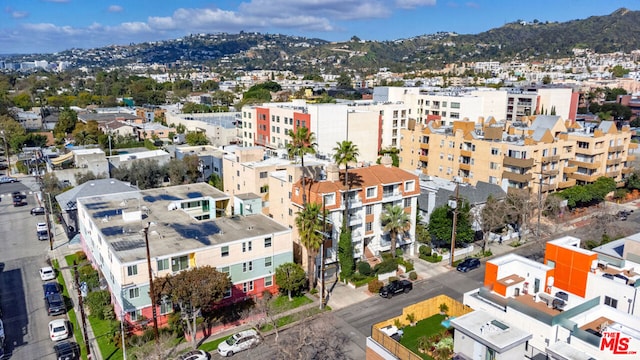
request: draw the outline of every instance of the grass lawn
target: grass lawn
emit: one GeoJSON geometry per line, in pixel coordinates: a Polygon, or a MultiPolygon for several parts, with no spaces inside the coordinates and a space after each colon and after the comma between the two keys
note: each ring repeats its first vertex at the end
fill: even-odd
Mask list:
{"type": "Polygon", "coordinates": [[[229,338],[229,336],[224,336],[226,337],[219,338],[212,341],[203,343],[198,349],[208,352],[216,351],[219,344],[229,338]]]}
{"type": "Polygon", "coordinates": [[[294,299],[290,302],[287,295],[280,295],[273,300],[273,307],[276,313],[284,312],[307,304],[313,301],[304,295],[298,296],[291,298],[294,299]]]}
{"type": "Polygon", "coordinates": [[[404,334],[401,339],[400,343],[424,359],[432,359],[431,357],[418,351],[418,339],[423,336],[429,337],[446,329],[440,323],[445,319],[445,315],[436,314],[426,319],[420,321],[414,326],[407,326],[403,328],[404,334]]]}

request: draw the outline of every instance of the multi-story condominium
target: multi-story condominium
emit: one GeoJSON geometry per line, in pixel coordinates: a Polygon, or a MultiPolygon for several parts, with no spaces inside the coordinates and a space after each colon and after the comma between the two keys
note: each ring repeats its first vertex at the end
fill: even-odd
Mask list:
{"type": "Polygon", "coordinates": [[[431,89],[392,87],[375,87],[374,92],[374,101],[380,101],[401,102],[409,106],[413,119],[422,125],[434,120],[438,120],[445,125],[450,125],[455,121],[466,119],[473,120],[480,116],[486,118],[492,117],[498,120],[518,120],[522,117],[537,114],[547,114],[558,115],[565,119],[575,120],[579,96],[569,88],[547,88],[505,89],[498,90],[486,88],[476,89],[431,89]]]}
{"type": "Polygon", "coordinates": [[[295,131],[299,127],[305,127],[315,134],[318,155],[330,159],[337,142],[348,139],[358,146],[360,153],[359,161],[372,162],[377,160],[379,151],[384,148],[399,146],[400,130],[406,128],[411,111],[403,103],[377,103],[368,101],[331,104],[308,104],[303,99],[287,103],[267,103],[260,105],[245,106],[242,111],[242,142],[244,146],[264,146],[270,149],[284,149],[290,141],[289,130],[295,131]]]}
{"type": "Polygon", "coordinates": [[[635,158],[630,153],[638,146],[631,142],[632,131],[627,125],[618,130],[614,122],[604,121],[593,127],[582,127],[576,123],[564,122],[560,116],[540,115],[525,118],[520,122],[497,122],[492,119],[485,121],[481,119],[477,125],[469,121],[454,122],[453,126],[442,126],[436,121],[423,126],[410,124],[410,128],[403,131],[400,167],[409,170],[421,169],[424,174],[436,176],[451,180],[459,176],[463,181],[474,185],[479,181],[500,185],[506,188],[531,189],[537,192],[541,184],[543,192],[559,190],[578,184],[590,183],[602,176],[610,177],[620,184],[632,170],[631,163],[635,158]]]}
{"type": "MultiPolygon", "coordinates": [[[[372,257],[390,249],[390,234],[384,231],[380,220],[386,205],[401,206],[409,216],[410,226],[406,232],[398,235],[397,248],[413,254],[415,237],[415,222],[417,207],[417,198],[420,193],[418,176],[391,166],[389,156],[384,156],[381,164],[349,170],[349,178],[354,180],[348,190],[344,185],[344,180],[340,178],[340,172],[335,164],[328,165],[325,170],[327,176],[307,184],[308,202],[320,203],[327,212],[327,232],[331,236],[325,243],[325,252],[324,257],[326,262],[337,262],[338,241],[341,230],[344,211],[347,201],[349,210],[346,222],[351,231],[354,253],[354,257],[363,259],[372,257]]],[[[298,178],[292,185],[291,204],[298,211],[291,211],[291,216],[295,219],[295,213],[302,209],[302,184],[298,178]]]]}
{"type": "Polygon", "coordinates": [[[195,155],[198,157],[200,164],[200,170],[203,181],[207,181],[211,175],[215,174],[223,180],[223,157],[226,151],[214,146],[209,145],[195,146],[190,146],[184,145],[175,147],[175,158],[181,160],[188,155],[195,155]]]}
{"type": "Polygon", "coordinates": [[[165,115],[167,124],[178,125],[184,125],[189,132],[201,132],[205,134],[211,145],[220,147],[232,144],[240,144],[240,129],[237,127],[240,122],[240,112],[213,113],[195,114],[184,114],[167,111],[165,115]]]}
{"type": "MultiPolygon", "coordinates": [[[[290,229],[261,214],[246,216],[224,216],[230,197],[205,183],[198,183],[164,188],[116,193],[81,198],[77,200],[77,212],[82,246],[92,264],[97,268],[108,286],[117,316],[121,318],[124,313],[126,321],[135,322],[143,317],[150,318],[152,313],[149,291],[149,282],[145,238],[145,227],[148,240],[151,268],[154,277],[160,277],[197,267],[207,265],[229,274],[233,286],[227,292],[223,301],[230,302],[250,296],[262,294],[264,290],[277,291],[274,276],[276,267],[293,259],[291,233],[290,229]]],[[[157,307],[160,325],[166,323],[166,315],[172,311],[171,303],[164,303],[157,307]]]]}
{"type": "Polygon", "coordinates": [[[517,255],[511,254],[487,261],[483,287],[464,294],[464,304],[472,308],[474,312],[452,320],[451,324],[454,328],[454,351],[464,358],[476,358],[473,354],[490,354],[495,358],[515,359],[547,357],[553,359],[610,359],[631,358],[640,351],[640,321],[637,315],[640,310],[639,298],[640,274],[634,272],[640,265],[637,261],[640,257],[639,234],[603,246],[592,251],[580,248],[580,238],[565,237],[546,243],[544,263],[539,263],[517,255]]]}

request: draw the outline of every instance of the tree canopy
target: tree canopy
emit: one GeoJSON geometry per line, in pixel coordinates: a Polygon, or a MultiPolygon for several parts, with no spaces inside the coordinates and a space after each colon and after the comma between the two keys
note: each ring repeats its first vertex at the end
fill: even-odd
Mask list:
{"type": "Polygon", "coordinates": [[[306,278],[304,271],[300,265],[293,263],[284,263],[276,268],[276,283],[281,290],[287,292],[290,302],[292,299],[292,295],[302,290],[305,284],[306,278]]]}
{"type": "MultiPolygon", "coordinates": [[[[438,243],[451,244],[453,220],[453,210],[446,205],[444,205],[434,209],[430,217],[428,228],[429,233],[438,243]]],[[[474,232],[471,226],[470,213],[470,207],[468,202],[464,201],[460,201],[459,204],[456,227],[456,243],[461,242],[468,243],[474,240],[474,232]]]]}

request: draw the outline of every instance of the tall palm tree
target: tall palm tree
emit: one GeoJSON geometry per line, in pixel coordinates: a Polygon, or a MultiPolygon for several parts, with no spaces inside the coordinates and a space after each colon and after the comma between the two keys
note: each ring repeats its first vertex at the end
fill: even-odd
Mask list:
{"type": "Polygon", "coordinates": [[[337,146],[333,148],[334,154],[333,158],[338,166],[344,164],[345,168],[345,173],[344,184],[346,188],[348,185],[348,163],[357,162],[357,158],[359,155],[359,150],[357,146],[351,141],[346,140],[341,142],[337,142],[337,146]]]}
{"type": "Polygon", "coordinates": [[[297,214],[295,221],[299,234],[301,244],[307,249],[308,265],[307,269],[310,286],[315,287],[315,269],[316,267],[315,260],[321,245],[323,237],[321,233],[322,227],[319,217],[322,210],[321,205],[314,203],[308,203],[297,214]]]}
{"type": "Polygon", "coordinates": [[[302,198],[303,206],[306,205],[307,196],[306,191],[306,185],[304,171],[304,154],[316,154],[316,143],[315,134],[305,127],[299,127],[294,131],[289,129],[288,135],[290,136],[291,140],[286,146],[289,158],[293,159],[298,156],[301,160],[302,174],[302,188],[303,186],[302,198]]]}
{"type": "Polygon", "coordinates": [[[391,244],[391,253],[393,257],[395,257],[396,243],[398,234],[407,230],[410,228],[411,223],[408,215],[401,206],[397,206],[387,205],[384,212],[381,216],[381,222],[384,230],[389,232],[391,244]]]}

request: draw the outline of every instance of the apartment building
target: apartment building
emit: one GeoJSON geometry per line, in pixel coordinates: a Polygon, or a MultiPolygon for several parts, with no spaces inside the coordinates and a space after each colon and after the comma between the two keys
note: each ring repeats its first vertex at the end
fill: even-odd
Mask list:
{"type": "Polygon", "coordinates": [[[223,159],[225,151],[217,147],[209,145],[191,146],[184,145],[175,147],[175,158],[181,160],[188,155],[194,155],[198,157],[200,164],[200,173],[201,171],[203,181],[207,181],[211,175],[215,174],[223,180],[223,159]]]}
{"type": "Polygon", "coordinates": [[[378,103],[370,101],[349,102],[336,104],[310,104],[301,99],[286,103],[267,103],[260,105],[245,106],[242,110],[242,142],[244,146],[264,146],[270,149],[285,149],[290,140],[289,131],[294,131],[299,127],[305,127],[315,134],[318,155],[323,158],[331,158],[336,143],[347,139],[355,143],[360,151],[359,161],[372,162],[377,160],[379,151],[384,148],[399,146],[400,130],[407,127],[411,112],[403,103],[378,103]]]}
{"type": "Polygon", "coordinates": [[[561,116],[562,118],[575,120],[579,98],[578,93],[573,93],[572,88],[507,88],[498,90],[487,88],[471,88],[431,89],[392,87],[375,87],[374,92],[374,100],[381,102],[401,102],[410,107],[412,117],[421,125],[437,119],[444,125],[450,125],[454,122],[465,119],[475,119],[479,116],[486,118],[492,117],[498,120],[518,120],[522,117],[537,114],[549,114],[561,116]]]}
{"type": "Polygon", "coordinates": [[[481,313],[483,328],[469,329],[467,315],[450,321],[456,332],[453,349],[464,357],[475,358],[477,353],[502,354],[504,349],[519,347],[518,354],[511,353],[511,357],[498,356],[494,358],[532,358],[545,357],[553,359],[611,359],[632,358],[640,349],[640,321],[636,315],[639,310],[638,293],[640,274],[636,274],[640,234],[636,234],[615,245],[616,252],[624,254],[611,264],[607,259],[613,250],[613,245],[600,249],[601,253],[580,248],[580,239],[569,236],[547,242],[544,263],[539,263],[515,254],[511,254],[487,261],[483,287],[464,294],[464,304],[481,313]],[[524,346],[515,339],[499,347],[482,340],[494,333],[505,334],[503,340],[513,337],[513,328],[530,336],[524,346]],[[470,336],[467,341],[458,341],[466,335],[470,336]]]}
{"type": "Polygon", "coordinates": [[[193,114],[183,114],[173,111],[165,113],[166,122],[172,126],[182,125],[185,126],[188,132],[201,132],[205,134],[211,145],[219,147],[235,144],[241,144],[240,129],[237,127],[240,122],[240,112],[234,112],[215,113],[193,114]]]}
{"type": "MultiPolygon", "coordinates": [[[[151,268],[154,277],[161,277],[199,266],[213,266],[219,271],[228,273],[233,284],[225,295],[225,302],[231,302],[255,295],[260,296],[265,289],[274,293],[278,290],[274,279],[275,269],[281,264],[292,261],[291,230],[261,214],[246,216],[226,216],[225,210],[230,200],[229,196],[204,183],[198,183],[164,188],[108,194],[81,198],[77,200],[79,230],[82,246],[92,264],[98,269],[108,286],[118,318],[124,314],[127,321],[134,322],[152,315],[149,293],[149,283],[144,229],[147,228],[151,268]]],[[[172,307],[170,303],[162,303],[157,309],[160,324],[165,324],[172,307]]]]}
{"type": "MultiPolygon", "coordinates": [[[[363,259],[372,257],[390,249],[390,234],[384,231],[380,220],[386,205],[402,207],[409,216],[410,228],[402,234],[398,234],[397,247],[410,254],[414,254],[415,230],[415,220],[417,208],[417,198],[420,193],[418,176],[391,166],[391,159],[383,156],[383,164],[353,169],[349,169],[349,178],[353,180],[350,189],[345,188],[343,179],[335,163],[326,166],[324,178],[308,183],[308,202],[321,203],[327,213],[327,231],[331,238],[325,242],[325,262],[337,262],[338,241],[346,202],[348,202],[349,211],[346,223],[351,232],[355,259],[363,259]]],[[[290,211],[292,218],[302,207],[302,186],[299,179],[292,186],[291,202],[296,211],[290,211]]]]}
{"type": "Polygon", "coordinates": [[[539,115],[524,118],[519,122],[498,122],[491,118],[485,120],[481,118],[477,124],[467,121],[454,122],[452,126],[444,126],[435,121],[424,126],[410,122],[409,128],[403,131],[403,138],[401,142],[400,167],[407,170],[419,169],[426,175],[432,175],[451,180],[459,176],[463,181],[474,185],[479,181],[497,184],[505,188],[530,189],[537,192],[540,185],[543,192],[560,190],[579,184],[591,183],[601,176],[611,177],[619,184],[632,172],[633,152],[638,146],[630,141],[633,133],[627,125],[618,130],[614,122],[604,121],[597,125],[585,127],[562,120],[560,116],[539,115]]]}

